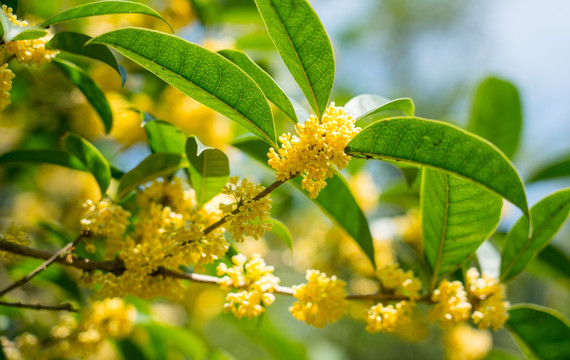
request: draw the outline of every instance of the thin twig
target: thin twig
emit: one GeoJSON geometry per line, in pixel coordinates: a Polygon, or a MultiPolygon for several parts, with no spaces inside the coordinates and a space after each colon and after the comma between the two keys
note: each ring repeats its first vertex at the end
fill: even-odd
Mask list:
{"type": "Polygon", "coordinates": [[[78,312],[78,310],[74,308],[71,304],[67,303],[59,305],[50,305],[32,304],[28,304],[17,302],[16,303],[0,301],[0,306],[4,306],[20,308],[24,308],[38,310],[64,311],[74,312],[78,312]]]}
{"type": "Polygon", "coordinates": [[[71,249],[72,249],[76,246],[78,242],[85,238],[90,236],[89,232],[82,232],[74,241],[69,243],[62,248],[56,252],[39,266],[27,275],[19,280],[13,283],[4,289],[0,291],[0,298],[9,292],[17,288],[22,286],[28,282],[43,271],[47,269],[53,262],[71,249]]]}
{"type": "MultiPolygon", "coordinates": [[[[230,216],[230,215],[234,215],[240,212],[239,206],[229,214],[226,215],[214,223],[205,228],[203,232],[204,236],[215,230],[217,228],[227,222],[230,216]]],[[[254,197],[253,196],[252,201],[257,201],[263,198],[268,195],[282,184],[296,176],[290,178],[285,180],[277,180],[254,197]]]]}

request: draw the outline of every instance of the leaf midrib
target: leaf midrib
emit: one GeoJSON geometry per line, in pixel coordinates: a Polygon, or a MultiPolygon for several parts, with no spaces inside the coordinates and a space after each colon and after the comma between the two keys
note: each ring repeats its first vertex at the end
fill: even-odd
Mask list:
{"type": "Polygon", "coordinates": [[[440,242],[436,259],[436,263],[435,265],[431,284],[430,285],[430,294],[434,290],[437,279],[439,275],[439,269],[441,265],[441,260],[444,248],[444,246],[447,230],[448,221],[449,201],[449,175],[445,174],[445,199],[444,218],[444,222],[440,242]]]}
{"type": "Polygon", "coordinates": [[[301,65],[302,72],[306,80],[309,85],[310,92],[314,102],[315,102],[316,110],[318,118],[321,119],[322,113],[317,100],[316,95],[314,92],[312,83],[311,83],[305,70],[305,65],[302,61],[298,54],[298,50],[290,36],[286,26],[280,14],[277,10],[273,4],[272,0],[268,0],[270,6],[275,12],[280,20],[279,24],[283,27],[287,39],[294,49],[295,56],[301,65]]]}
{"type": "MultiPolygon", "coordinates": [[[[165,66],[154,61],[148,58],[134,52],[120,45],[114,44],[114,47],[119,48],[135,57],[139,57],[157,65],[166,71],[172,74],[181,79],[186,81],[194,87],[201,90],[210,96],[214,99],[220,102],[225,107],[229,109],[233,112],[237,114],[244,120],[251,125],[257,129],[258,129],[265,139],[268,140],[271,145],[275,147],[277,146],[272,139],[270,139],[263,129],[262,129],[256,124],[251,121],[242,113],[208,91],[199,86],[189,79],[187,79],[173,71],[169,69],[165,66]]],[[[158,77],[162,77],[160,75],[156,74],[158,77]]]]}

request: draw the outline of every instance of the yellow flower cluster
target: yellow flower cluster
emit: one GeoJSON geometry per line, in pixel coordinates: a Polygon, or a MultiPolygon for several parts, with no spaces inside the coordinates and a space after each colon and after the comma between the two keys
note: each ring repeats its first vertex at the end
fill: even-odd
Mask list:
{"type": "Polygon", "coordinates": [[[265,189],[263,186],[254,183],[244,178],[238,186],[239,177],[231,177],[226,185],[222,190],[222,194],[231,195],[235,201],[229,204],[220,204],[218,208],[228,215],[228,229],[235,241],[242,242],[247,235],[257,239],[261,238],[266,232],[272,230],[272,224],[268,221],[270,214],[272,200],[267,196],[255,201],[253,198],[265,189]],[[232,214],[236,209],[240,209],[238,213],[232,214]]]}
{"type": "Polygon", "coordinates": [[[361,129],[354,127],[355,119],[341,107],[336,107],[333,102],[324,112],[322,120],[313,115],[302,124],[296,124],[298,136],[289,133],[281,135],[279,140],[283,143],[277,152],[273,147],[268,154],[270,164],[276,171],[277,180],[285,180],[302,173],[302,187],[308,191],[311,198],[316,198],[318,194],[326,185],[325,180],[334,174],[334,165],[339,170],[347,166],[351,156],[344,154],[344,149],[350,141],[361,129]]]}
{"type": "Polygon", "coordinates": [[[136,319],[137,312],[134,306],[130,304],[125,304],[121,298],[111,298],[103,301],[94,302],[83,315],[81,320],[78,324],[74,317],[67,315],[61,318],[58,324],[51,329],[51,335],[56,341],[56,346],[53,350],[56,354],[74,357],[76,356],[81,358],[89,356],[96,352],[103,342],[110,338],[122,338],[128,336],[131,332],[136,319]]]}
{"type": "Polygon", "coordinates": [[[392,305],[384,305],[381,303],[376,304],[369,309],[366,316],[366,324],[367,322],[366,330],[371,333],[375,333],[379,332],[386,333],[395,331],[397,327],[409,322],[412,308],[412,304],[406,301],[402,301],[392,305]]]}
{"type": "Polygon", "coordinates": [[[498,279],[494,278],[489,275],[484,273],[482,277],[474,267],[468,270],[466,278],[470,296],[473,298],[474,310],[472,317],[473,321],[481,329],[486,329],[491,328],[496,331],[500,329],[508,318],[508,308],[510,305],[508,301],[504,301],[506,297],[506,290],[504,285],[500,283],[498,279]]]}
{"type": "Polygon", "coordinates": [[[0,66],[0,111],[6,108],[10,103],[10,91],[12,87],[12,80],[15,76],[13,72],[9,69],[7,64],[5,64],[0,66]]]}
{"type": "Polygon", "coordinates": [[[393,264],[384,267],[378,271],[377,275],[380,280],[384,290],[388,290],[399,296],[408,297],[412,302],[419,298],[422,287],[421,281],[417,278],[416,278],[411,270],[405,272],[400,268],[398,264],[393,264]]]}
{"type": "Polygon", "coordinates": [[[429,311],[428,318],[432,321],[439,321],[439,324],[443,327],[450,327],[466,320],[470,317],[472,306],[468,299],[467,294],[462,283],[459,281],[455,281],[449,282],[446,278],[440,282],[438,287],[434,292],[431,299],[437,304],[429,311]]]}
{"type": "MultiPolygon", "coordinates": [[[[4,240],[13,243],[20,245],[29,245],[30,241],[27,236],[27,234],[23,231],[23,227],[14,223],[12,223],[5,232],[3,236],[4,240]]],[[[0,258],[5,262],[9,263],[19,260],[20,256],[10,252],[0,251],[0,258]]]]}
{"type": "MultiPolygon", "coordinates": [[[[94,227],[102,234],[107,236],[107,254],[114,255],[118,250],[118,256],[124,263],[126,270],[120,274],[102,274],[97,272],[85,274],[82,280],[83,284],[90,287],[100,284],[98,295],[103,298],[130,294],[146,299],[162,296],[178,301],[183,295],[182,286],[179,280],[159,276],[156,272],[162,267],[176,269],[181,266],[194,266],[195,271],[200,270],[203,265],[211,263],[225,254],[229,246],[224,237],[222,227],[203,236],[203,229],[221,217],[219,210],[206,206],[198,209],[192,191],[184,190],[182,182],[177,179],[170,181],[156,180],[138,194],[137,201],[141,208],[133,222],[133,230],[122,237],[120,242],[108,240],[118,232],[123,233],[129,221],[127,212],[115,210],[109,215],[102,211],[95,211],[97,221],[93,221],[94,215],[84,220],[87,225],[99,224],[101,220],[113,220],[112,230],[105,227],[94,227]]],[[[108,206],[101,210],[109,210],[108,206]]]]}
{"type": "Polygon", "coordinates": [[[486,331],[477,330],[465,324],[461,324],[451,328],[445,333],[444,340],[446,359],[451,360],[480,360],[485,358],[492,348],[492,338],[490,333],[486,331]]]}
{"type": "Polygon", "coordinates": [[[329,277],[324,273],[322,273],[317,270],[308,270],[306,274],[307,284],[293,286],[294,293],[293,296],[298,299],[289,309],[293,317],[310,325],[321,328],[328,323],[333,323],[340,319],[345,314],[346,296],[346,283],[335,276],[329,277]]]}
{"type": "MultiPolygon", "coordinates": [[[[84,232],[88,232],[94,237],[104,237],[106,242],[106,255],[110,258],[114,256],[116,252],[123,249],[125,232],[129,222],[130,213],[108,200],[104,199],[96,203],[91,200],[87,200],[83,205],[86,213],[80,221],[84,232]]],[[[94,254],[96,249],[93,243],[87,243],[86,249],[94,254]]]]}
{"type": "Polygon", "coordinates": [[[237,318],[247,317],[249,318],[256,317],[264,313],[265,307],[271,305],[275,300],[273,293],[276,289],[280,280],[272,274],[274,270],[273,266],[267,266],[259,254],[254,254],[250,262],[242,253],[232,257],[233,266],[228,268],[226,264],[222,263],[218,265],[217,270],[218,276],[224,275],[220,283],[222,289],[228,291],[224,307],[226,311],[231,311],[237,318]],[[238,292],[228,292],[232,289],[238,289],[238,292]]]}
{"type": "Polygon", "coordinates": [[[46,358],[42,357],[40,344],[38,339],[35,335],[26,332],[11,341],[5,336],[0,336],[0,345],[6,359],[9,360],[18,360],[33,359],[46,358]]]}
{"type": "MultiPolygon", "coordinates": [[[[24,63],[30,65],[40,66],[47,62],[49,62],[60,52],[56,50],[47,50],[44,45],[52,38],[49,34],[41,38],[30,40],[9,41],[1,45],[0,46],[0,59],[8,57],[14,56],[19,63],[24,63]]],[[[12,13],[12,9],[4,5],[3,4],[2,10],[12,24],[22,27],[26,27],[31,26],[25,21],[21,21],[12,13]]]]}

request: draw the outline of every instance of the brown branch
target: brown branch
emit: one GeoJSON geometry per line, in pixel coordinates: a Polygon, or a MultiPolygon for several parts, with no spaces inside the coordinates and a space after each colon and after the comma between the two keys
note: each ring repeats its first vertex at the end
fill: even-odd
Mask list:
{"type": "Polygon", "coordinates": [[[19,302],[16,303],[0,301],[0,306],[4,306],[20,308],[24,308],[38,310],[64,311],[74,312],[78,312],[78,310],[74,308],[71,304],[67,303],[59,305],[51,305],[31,304],[27,304],[19,302]]]}
{"type": "MultiPolygon", "coordinates": [[[[119,273],[125,270],[124,264],[120,259],[115,261],[101,261],[86,259],[74,255],[71,259],[56,257],[55,262],[65,265],[88,271],[99,270],[115,273],[119,273]]],[[[46,260],[50,259],[54,254],[51,252],[28,247],[10,242],[0,238],[0,251],[4,251],[28,257],[46,260]]]]}
{"type": "Polygon", "coordinates": [[[28,282],[34,277],[43,271],[47,269],[52,263],[70,250],[74,248],[77,244],[81,240],[90,236],[89,232],[85,231],[80,234],[75,241],[69,243],[62,248],[56,252],[39,266],[27,275],[19,280],[13,283],[4,289],[0,291],[0,298],[9,292],[17,288],[22,286],[28,282]]]}

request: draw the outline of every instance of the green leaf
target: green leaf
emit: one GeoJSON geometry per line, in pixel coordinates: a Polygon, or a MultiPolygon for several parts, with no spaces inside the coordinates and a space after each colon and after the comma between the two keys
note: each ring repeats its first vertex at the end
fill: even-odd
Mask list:
{"type": "Polygon", "coordinates": [[[293,106],[289,98],[270,76],[250,58],[245,53],[233,50],[222,50],[217,52],[238,66],[254,80],[259,86],[267,98],[295,122],[297,122],[297,117],[293,106]]]}
{"type": "Polygon", "coordinates": [[[109,0],[90,3],[66,10],[49,18],[39,25],[41,27],[46,27],[54,24],[76,19],[94,16],[113,14],[139,14],[148,15],[159,19],[165,22],[170,28],[170,26],[163,17],[151,8],[143,4],[135,2],[123,0],[109,0]]]}
{"type": "Polygon", "coordinates": [[[480,186],[440,171],[426,168],[423,170],[421,196],[422,232],[425,254],[433,272],[433,279],[456,269],[493,233],[500,219],[503,202],[500,197],[480,186]]]}
{"type": "Polygon", "coordinates": [[[285,224],[279,220],[272,217],[270,217],[268,221],[272,224],[272,228],[271,232],[284,242],[293,253],[293,240],[291,232],[285,224]]]}
{"type": "Polygon", "coordinates": [[[118,188],[118,199],[121,199],[137,186],[152,180],[158,177],[170,175],[179,169],[188,166],[187,160],[181,156],[176,154],[157,153],[150,155],[146,158],[133,169],[126,173],[120,180],[118,188]]]}
{"type": "Polygon", "coordinates": [[[565,189],[556,192],[545,198],[532,207],[531,214],[534,230],[530,237],[526,230],[528,227],[528,219],[522,216],[506,235],[505,242],[502,253],[501,272],[501,281],[505,281],[510,279],[522,271],[538,252],[548,244],[564,223],[568,217],[570,212],[570,189],[565,189]]]}
{"type": "Polygon", "coordinates": [[[354,116],[357,121],[356,126],[362,127],[368,125],[372,120],[376,120],[381,116],[384,118],[396,113],[400,115],[414,116],[415,105],[410,98],[401,98],[393,100],[389,100],[383,97],[375,95],[364,94],[355,97],[348,101],[344,107],[347,112],[354,116]]]}
{"type": "Polygon", "coordinates": [[[270,144],[275,146],[276,140],[274,121],[268,102],[259,86],[242,70],[224,57],[172,35],[144,29],[132,28],[127,28],[106,33],[92,40],[92,43],[97,43],[109,45],[125,56],[129,58],[192,98],[230,118],[270,144]]]}
{"type": "Polygon", "coordinates": [[[558,160],[541,168],[534,173],[527,182],[536,182],[538,181],[564,177],[570,177],[570,157],[558,160]]]}
{"type": "Polygon", "coordinates": [[[494,144],[506,154],[511,159],[514,155],[518,147],[522,128],[522,112],[520,98],[517,88],[509,82],[499,79],[493,77],[489,77],[480,84],[475,96],[470,119],[467,130],[481,136],[494,144]]]}
{"type": "Polygon", "coordinates": [[[85,97],[93,107],[100,117],[104,125],[106,134],[110,132],[113,122],[113,115],[112,110],[102,90],[99,86],[86,72],[76,65],[70,62],[60,59],[56,59],[52,62],[59,67],[59,68],[74,85],[83,93],[85,97]]]}
{"type": "Polygon", "coordinates": [[[55,34],[51,40],[46,44],[46,48],[51,49],[55,49],[68,52],[74,54],[83,56],[100,61],[108,65],[116,71],[121,77],[122,85],[124,85],[126,78],[126,73],[122,73],[119,65],[115,57],[112,53],[106,46],[97,44],[85,45],[92,38],[81,33],[69,32],[60,32],[55,34]]]}
{"type": "Polygon", "coordinates": [[[71,154],[60,150],[45,150],[17,150],[0,155],[0,165],[29,163],[50,164],[57,165],[76,170],[86,171],[85,167],[81,161],[71,154]]]}
{"type": "Polygon", "coordinates": [[[302,90],[309,103],[320,119],[328,104],[334,81],[335,63],[332,45],[324,28],[317,15],[306,0],[255,0],[256,4],[270,36],[274,43],[285,64],[302,90]]]}
{"type": "Polygon", "coordinates": [[[115,340],[115,343],[121,355],[124,360],[146,360],[148,359],[141,350],[134,342],[127,338],[115,340]]]}
{"type": "Polygon", "coordinates": [[[15,36],[11,39],[11,41],[32,40],[44,37],[48,32],[47,31],[42,29],[31,28],[28,30],[24,30],[20,32],[15,36]]]}
{"type": "Polygon", "coordinates": [[[541,251],[538,254],[529,264],[525,270],[535,275],[540,276],[549,281],[553,281],[562,285],[570,289],[570,257],[563,251],[553,244],[549,244],[541,251]]]}
{"type": "Polygon", "coordinates": [[[186,136],[175,126],[165,121],[159,120],[153,120],[146,123],[144,127],[147,134],[149,147],[153,153],[167,153],[184,155],[185,153],[186,136]]]}
{"type": "Polygon", "coordinates": [[[94,177],[100,188],[102,197],[104,196],[110,184],[111,176],[111,172],[109,164],[99,151],[90,143],[86,140],[76,135],[68,133],[62,138],[62,147],[79,159],[84,166],[94,177]]]}
{"type": "Polygon", "coordinates": [[[506,156],[497,148],[483,139],[452,125],[437,121],[411,117],[399,117],[378,121],[363,129],[348,145],[345,150],[346,154],[358,157],[402,161],[446,171],[452,174],[480,184],[500,195],[520,208],[525,215],[529,214],[524,185],[520,177],[506,156]]]}
{"type": "MultiPolygon", "coordinates": [[[[323,211],[328,217],[334,221],[354,239],[375,266],[373,242],[367,219],[355,199],[344,178],[340,174],[336,174],[331,178],[327,179],[327,186],[321,191],[316,199],[312,199],[323,211]]],[[[269,149],[268,145],[254,138],[249,137],[235,142],[232,145],[250,156],[254,159],[269,167],[267,155],[269,149]]],[[[305,196],[309,196],[307,192],[301,189],[301,179],[298,177],[291,181],[305,196]]]]}
{"type": "Polygon", "coordinates": [[[514,306],[509,309],[509,319],[507,320],[506,327],[521,346],[526,355],[533,359],[551,360],[567,358],[570,353],[570,324],[566,318],[561,314],[552,309],[531,304],[523,304],[514,306]]]}
{"type": "Polygon", "coordinates": [[[200,143],[194,135],[187,139],[186,146],[186,152],[188,160],[190,164],[189,169],[191,176],[193,187],[196,193],[196,198],[199,205],[204,204],[218,194],[226,183],[229,177],[229,161],[225,153],[218,149],[206,147],[200,143]]]}

